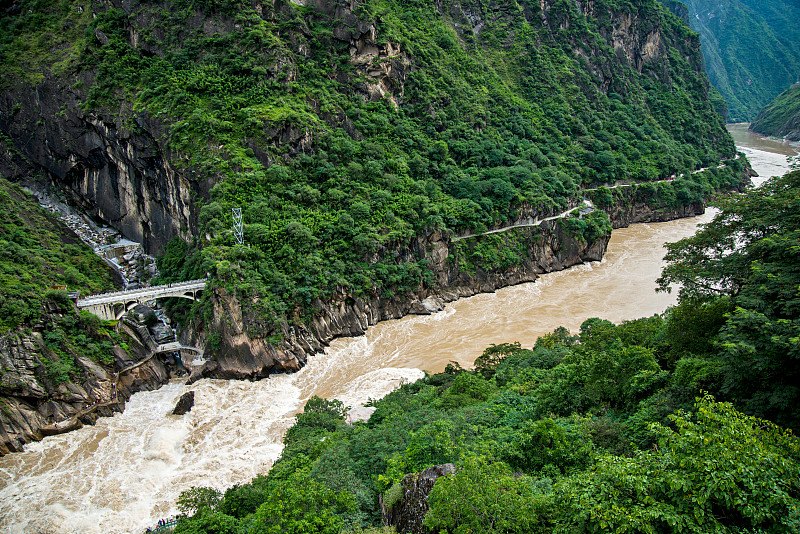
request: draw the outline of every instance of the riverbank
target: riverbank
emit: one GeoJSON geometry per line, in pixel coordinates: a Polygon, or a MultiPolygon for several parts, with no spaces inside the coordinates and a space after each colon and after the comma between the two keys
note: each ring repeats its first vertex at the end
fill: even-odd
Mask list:
{"type": "MultiPolygon", "coordinates": [[[[282,437],[307,398],[316,395],[338,399],[353,407],[384,395],[401,383],[422,377],[422,369],[439,372],[451,359],[468,366],[489,344],[516,341],[530,347],[537,336],[561,325],[574,329],[587,317],[600,316],[616,322],[661,312],[674,301],[674,295],[653,293],[663,254],[660,244],[693,234],[697,225],[711,216],[706,216],[663,223],[633,225],[626,229],[615,230],[604,259],[540,277],[535,283],[522,284],[450,303],[443,312],[381,322],[359,337],[335,339],[323,352],[309,359],[306,367],[292,375],[275,375],[257,382],[204,379],[188,387],[175,380],[156,391],[137,393],[131,398],[124,413],[99,419],[97,425],[28,445],[24,452],[0,458],[0,529],[12,532],[141,532],[160,518],[176,514],[175,501],[180,492],[194,485],[224,489],[267,471],[282,452],[282,437]],[[183,416],[169,415],[177,399],[188,390],[195,391],[195,407],[183,416]]],[[[767,174],[760,165],[780,163],[786,159],[756,152],[748,156],[759,174],[767,174]]]]}

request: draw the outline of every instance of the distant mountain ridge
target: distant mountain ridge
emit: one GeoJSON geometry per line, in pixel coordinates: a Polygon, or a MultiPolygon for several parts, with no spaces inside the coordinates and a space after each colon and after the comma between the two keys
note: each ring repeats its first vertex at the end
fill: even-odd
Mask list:
{"type": "Polygon", "coordinates": [[[749,128],[760,134],[784,138],[791,141],[800,141],[800,84],[794,84],[766,106],[758,115],[749,128]]]}
{"type": "MultiPolygon", "coordinates": [[[[728,103],[729,113],[727,118],[728,122],[745,122],[753,120],[762,108],[791,84],[797,82],[800,75],[800,9],[800,3],[787,0],[731,0],[723,3],[718,0],[685,0],[689,10],[689,18],[692,28],[701,35],[702,50],[710,82],[721,94],[728,103]]],[[[668,8],[673,2],[663,2],[668,8]]]]}

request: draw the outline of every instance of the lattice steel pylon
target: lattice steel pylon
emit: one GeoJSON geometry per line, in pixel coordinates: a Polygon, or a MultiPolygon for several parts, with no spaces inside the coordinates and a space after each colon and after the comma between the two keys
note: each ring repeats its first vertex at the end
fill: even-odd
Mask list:
{"type": "Polygon", "coordinates": [[[243,245],[243,226],[241,209],[240,207],[232,208],[233,224],[233,233],[236,241],[238,245],[243,245]]]}

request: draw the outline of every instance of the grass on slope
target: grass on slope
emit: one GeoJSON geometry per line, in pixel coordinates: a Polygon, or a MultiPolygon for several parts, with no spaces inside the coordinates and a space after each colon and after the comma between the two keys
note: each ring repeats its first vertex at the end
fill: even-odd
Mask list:
{"type": "Polygon", "coordinates": [[[37,321],[42,311],[42,306],[47,298],[64,299],[53,292],[53,286],[67,286],[67,290],[76,290],[86,294],[113,289],[113,282],[110,268],[70,230],[53,216],[42,209],[29,193],[0,177],[0,205],[4,206],[5,213],[0,219],[0,334],[21,325],[29,325],[37,321]]]}

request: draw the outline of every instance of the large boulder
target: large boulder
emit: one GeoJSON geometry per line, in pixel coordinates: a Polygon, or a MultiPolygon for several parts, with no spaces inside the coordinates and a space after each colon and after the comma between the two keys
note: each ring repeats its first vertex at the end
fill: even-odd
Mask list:
{"type": "Polygon", "coordinates": [[[191,410],[194,404],[194,391],[188,391],[181,396],[174,409],[172,413],[174,415],[183,415],[191,410]]]}
{"type": "Polygon", "coordinates": [[[436,481],[439,477],[455,473],[456,469],[455,465],[449,463],[429,468],[418,474],[406,475],[400,483],[402,494],[395,502],[386,502],[382,500],[381,505],[384,523],[395,527],[398,533],[405,534],[428,534],[433,532],[422,524],[428,509],[427,501],[430,493],[436,481]]]}

